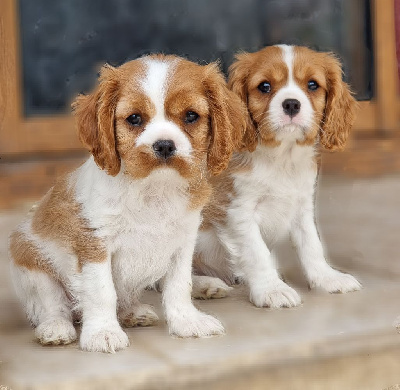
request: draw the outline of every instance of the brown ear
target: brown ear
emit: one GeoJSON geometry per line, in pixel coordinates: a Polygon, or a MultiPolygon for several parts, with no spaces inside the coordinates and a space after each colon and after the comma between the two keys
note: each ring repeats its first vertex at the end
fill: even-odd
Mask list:
{"type": "Polygon", "coordinates": [[[332,150],[343,149],[349,134],[349,132],[355,120],[355,113],[357,106],[357,102],[353,97],[348,85],[342,81],[342,71],[340,63],[334,55],[329,53],[325,55],[325,61],[327,80],[327,99],[324,117],[321,125],[320,142],[325,149],[332,150]]]}
{"type": "MultiPolygon", "coordinates": [[[[247,80],[252,66],[251,54],[247,53],[236,54],[236,61],[230,66],[229,71],[228,87],[239,97],[246,106],[247,110],[248,103],[247,80]]],[[[246,120],[246,130],[243,137],[241,150],[245,150],[254,151],[257,144],[257,134],[255,124],[247,111],[246,120]]]]}
{"type": "Polygon", "coordinates": [[[121,163],[116,148],[114,119],[119,87],[117,75],[117,70],[109,65],[105,65],[101,70],[99,79],[100,83],[97,89],[91,94],[86,96],[82,95],[78,96],[72,106],[76,119],[78,134],[80,140],[83,144],[92,154],[97,165],[102,169],[106,170],[108,174],[115,176],[119,172],[121,163]]]}
{"type": "Polygon", "coordinates": [[[227,84],[216,63],[206,65],[204,83],[210,108],[211,138],[208,154],[207,162],[209,171],[214,175],[217,175],[226,168],[232,155],[233,151],[238,150],[243,146],[243,136],[245,131],[247,110],[238,97],[231,91],[227,88],[227,84]]]}

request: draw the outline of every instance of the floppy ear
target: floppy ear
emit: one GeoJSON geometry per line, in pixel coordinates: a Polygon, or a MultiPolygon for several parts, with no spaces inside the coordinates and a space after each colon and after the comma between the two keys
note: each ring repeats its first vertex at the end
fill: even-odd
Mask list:
{"type": "Polygon", "coordinates": [[[102,169],[106,170],[108,174],[115,176],[119,172],[121,163],[116,148],[114,119],[119,87],[116,69],[106,64],[101,70],[99,79],[100,83],[97,89],[91,95],[79,95],[76,99],[72,106],[76,119],[78,134],[80,140],[83,144],[92,154],[97,165],[102,169]]]}
{"type": "MultiPolygon", "coordinates": [[[[247,53],[242,53],[235,56],[236,60],[229,68],[229,73],[228,86],[241,100],[245,105],[247,109],[248,103],[247,80],[252,67],[251,54],[247,53]]],[[[248,111],[247,112],[246,119],[246,130],[243,137],[241,150],[249,150],[250,152],[255,150],[257,143],[257,134],[255,125],[248,111]]]]}
{"type": "Polygon", "coordinates": [[[208,169],[213,175],[217,175],[227,167],[233,151],[243,148],[243,136],[245,131],[247,110],[238,97],[238,96],[228,89],[226,82],[216,63],[212,63],[205,67],[205,73],[204,84],[210,108],[211,139],[207,159],[208,169]]]}
{"type": "Polygon", "coordinates": [[[340,63],[334,55],[329,53],[325,55],[325,60],[327,83],[327,99],[324,116],[321,126],[320,142],[325,149],[332,150],[343,149],[349,134],[349,132],[355,120],[355,113],[357,106],[357,102],[353,97],[348,85],[342,79],[342,71],[340,63]]]}

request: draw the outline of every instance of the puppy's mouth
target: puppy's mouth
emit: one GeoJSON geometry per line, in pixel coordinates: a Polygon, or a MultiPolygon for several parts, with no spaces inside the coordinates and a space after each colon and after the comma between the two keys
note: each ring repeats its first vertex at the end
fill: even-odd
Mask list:
{"type": "Polygon", "coordinates": [[[288,120],[290,121],[278,121],[274,123],[272,121],[270,127],[277,135],[282,134],[282,135],[287,134],[305,135],[310,129],[308,125],[309,124],[300,123],[296,121],[292,120],[288,120]]]}
{"type": "Polygon", "coordinates": [[[306,132],[310,129],[311,125],[308,120],[301,115],[300,114],[292,116],[286,114],[282,112],[275,112],[267,111],[265,116],[263,120],[259,121],[258,126],[262,128],[265,124],[271,130],[276,133],[281,133],[306,132]]]}
{"type": "Polygon", "coordinates": [[[137,179],[143,178],[148,176],[155,170],[163,168],[174,170],[178,172],[181,176],[185,178],[189,176],[191,172],[191,161],[190,157],[183,155],[176,150],[174,151],[161,149],[157,151],[151,146],[145,146],[143,145],[130,151],[129,156],[124,156],[125,166],[126,168],[125,173],[137,179]]]}
{"type": "Polygon", "coordinates": [[[295,128],[295,127],[302,128],[306,128],[307,124],[305,120],[299,115],[293,116],[285,115],[281,115],[278,121],[282,128],[288,127],[295,128]]]}
{"type": "Polygon", "coordinates": [[[297,123],[293,121],[289,122],[291,123],[284,124],[281,128],[281,131],[285,132],[292,133],[299,131],[300,131],[303,133],[307,132],[308,131],[308,127],[302,124],[297,123]]]}

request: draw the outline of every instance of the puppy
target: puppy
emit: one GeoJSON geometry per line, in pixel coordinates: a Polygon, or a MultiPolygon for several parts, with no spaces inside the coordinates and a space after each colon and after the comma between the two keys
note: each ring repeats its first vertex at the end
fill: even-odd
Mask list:
{"type": "Polygon", "coordinates": [[[41,344],[67,344],[78,338],[72,320],[76,316],[83,322],[79,345],[83,350],[113,352],[129,346],[128,336],[119,326],[151,325],[159,319],[150,306],[140,303],[140,295],[145,287],[163,278],[163,304],[170,333],[182,337],[199,337],[224,333],[224,328],[218,320],[197,310],[191,302],[191,276],[192,258],[201,212],[210,195],[209,176],[216,175],[226,168],[233,150],[240,144],[245,126],[245,107],[237,96],[227,88],[226,83],[215,64],[202,66],[174,56],[150,55],[125,64],[118,68],[106,65],[102,69],[98,88],[90,95],[78,97],[73,105],[80,139],[92,155],[81,167],[56,183],[9,239],[14,285],[41,344]]]}
{"type": "Polygon", "coordinates": [[[320,145],[326,149],[333,150],[343,148],[354,120],[356,103],[348,87],[342,80],[342,71],[339,61],[330,53],[319,53],[304,47],[281,45],[265,48],[259,52],[239,54],[235,63],[230,67],[229,86],[246,103],[250,116],[245,140],[249,150],[234,155],[227,170],[220,176],[213,179],[213,198],[203,212],[204,218],[198,238],[195,257],[196,273],[219,277],[230,284],[238,277],[249,286],[251,302],[258,307],[289,307],[299,305],[301,300],[297,292],[282,281],[276,269],[273,249],[278,240],[288,234],[296,248],[306,276],[311,287],[320,287],[332,293],[359,290],[362,285],[353,277],[331,268],[325,259],[315,223],[314,208],[314,194],[317,175],[316,148],[320,145]]]}

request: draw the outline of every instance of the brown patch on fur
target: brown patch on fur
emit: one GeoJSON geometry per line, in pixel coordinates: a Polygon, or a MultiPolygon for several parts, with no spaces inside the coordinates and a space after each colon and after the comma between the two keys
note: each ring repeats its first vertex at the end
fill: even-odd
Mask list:
{"type": "MultiPolygon", "coordinates": [[[[125,95],[123,93],[118,103],[116,109],[116,115],[115,119],[116,123],[116,127],[121,124],[122,121],[125,124],[128,117],[133,114],[138,114],[142,117],[143,123],[148,123],[155,114],[155,106],[145,94],[138,90],[135,90],[134,93],[125,95]]],[[[140,134],[143,130],[143,126],[139,126],[127,125],[130,133],[140,134]]]]}
{"type": "Polygon", "coordinates": [[[26,268],[30,270],[41,271],[56,277],[54,270],[49,263],[49,262],[43,255],[33,242],[29,240],[27,236],[22,231],[16,230],[11,234],[10,239],[10,244],[9,248],[11,256],[17,266],[21,266],[26,268]]]}
{"type": "Polygon", "coordinates": [[[204,208],[202,212],[203,219],[199,230],[207,230],[216,224],[219,225],[225,225],[227,210],[231,201],[235,194],[233,183],[233,177],[223,172],[216,182],[212,184],[212,192],[209,201],[204,208]]]}
{"type": "Polygon", "coordinates": [[[318,53],[305,47],[296,47],[293,48],[294,59],[293,68],[293,76],[296,83],[303,91],[308,98],[314,111],[314,116],[313,120],[314,124],[305,134],[303,140],[298,140],[296,144],[303,145],[314,145],[316,144],[319,132],[319,128],[325,110],[327,91],[327,84],[325,72],[325,66],[324,53],[318,53]],[[318,83],[319,87],[316,91],[310,91],[308,88],[308,83],[311,79],[318,83]]]}
{"type": "Polygon", "coordinates": [[[118,100],[120,76],[118,70],[106,64],[101,70],[100,79],[100,84],[94,93],[86,96],[79,95],[72,106],[76,117],[77,128],[80,141],[93,155],[96,163],[101,169],[105,169],[109,175],[115,176],[120,171],[120,159],[116,150],[114,121],[116,105],[118,100]]]}
{"type": "Polygon", "coordinates": [[[192,181],[189,185],[190,198],[189,199],[189,210],[202,209],[206,205],[209,200],[212,193],[212,187],[205,178],[199,181],[192,181]]]}
{"type": "Polygon", "coordinates": [[[357,104],[355,100],[352,96],[348,85],[342,81],[342,71],[340,63],[332,53],[324,53],[316,52],[305,47],[294,47],[294,63],[293,72],[296,83],[300,86],[308,97],[312,105],[314,112],[314,121],[315,125],[306,133],[304,141],[297,141],[301,145],[311,145],[315,144],[319,134],[321,143],[326,149],[333,150],[343,148],[348,137],[349,132],[355,120],[355,111],[357,104]],[[319,88],[314,91],[308,90],[307,84],[309,80],[314,80],[319,84],[319,88]]]}
{"type": "Polygon", "coordinates": [[[356,118],[356,112],[358,104],[352,95],[349,87],[342,79],[342,70],[339,62],[332,53],[325,53],[325,59],[327,79],[327,91],[328,89],[327,101],[324,116],[321,125],[322,130],[320,136],[320,142],[325,149],[330,150],[339,150],[343,149],[348,138],[349,132],[353,125],[356,118]]]}
{"type": "Polygon", "coordinates": [[[243,147],[243,138],[246,127],[246,108],[237,96],[228,89],[224,78],[215,63],[204,66],[180,59],[170,77],[165,104],[167,117],[179,126],[188,137],[195,151],[206,152],[207,166],[212,175],[216,175],[226,168],[233,152],[243,147]],[[194,111],[199,114],[199,119],[193,123],[185,123],[185,116],[187,111],[194,111]]]}
{"type": "Polygon", "coordinates": [[[247,127],[247,110],[238,97],[228,89],[225,81],[216,64],[211,64],[205,67],[206,75],[204,82],[210,107],[210,115],[212,131],[211,140],[211,145],[208,157],[208,164],[213,174],[217,175],[227,167],[232,154],[235,150],[239,150],[247,148],[245,142],[247,127]]]}
{"type": "Polygon", "coordinates": [[[124,158],[125,164],[125,173],[136,179],[142,179],[148,176],[153,171],[158,168],[171,168],[177,170],[182,177],[189,178],[193,175],[193,166],[186,158],[178,156],[173,156],[166,160],[160,159],[157,157],[151,147],[145,145],[135,146],[129,149],[129,143],[124,143],[120,149],[121,157],[124,158]]]}
{"type": "Polygon", "coordinates": [[[32,219],[32,232],[45,239],[49,239],[60,244],[64,248],[78,257],[78,271],[80,271],[83,264],[87,262],[104,262],[107,258],[107,251],[101,240],[95,236],[95,229],[90,227],[88,221],[81,216],[81,205],[75,201],[73,187],[69,186],[66,178],[58,181],[54,187],[47,193],[40,203],[32,219]]]}
{"type": "MultiPolygon", "coordinates": [[[[266,146],[274,147],[280,145],[280,142],[275,139],[275,133],[271,129],[271,124],[268,122],[267,115],[269,104],[272,99],[282,86],[286,84],[288,75],[288,70],[286,65],[283,61],[281,49],[277,47],[271,46],[263,49],[255,53],[243,53],[236,56],[237,61],[230,66],[229,85],[232,90],[239,95],[247,105],[253,125],[253,132],[260,143],[266,146]],[[263,93],[258,89],[258,85],[262,82],[267,82],[271,84],[271,93],[263,93]]],[[[252,144],[253,150],[257,146],[252,144]]]]}
{"type": "Polygon", "coordinates": [[[283,63],[280,49],[275,47],[269,47],[255,53],[243,53],[236,56],[237,61],[232,64],[229,70],[229,86],[242,100],[247,105],[250,116],[250,122],[248,123],[247,134],[249,134],[249,150],[253,152],[258,142],[268,146],[277,146],[281,143],[275,140],[275,134],[270,130],[266,117],[269,103],[281,84],[285,84],[287,77],[287,68],[283,63]],[[273,87],[270,94],[264,94],[259,91],[257,87],[263,81],[269,82],[273,87]],[[276,70],[276,76],[274,76],[274,70],[276,70]]]}
{"type": "Polygon", "coordinates": [[[206,230],[210,228],[214,225],[224,225],[226,221],[227,210],[229,207],[232,200],[236,195],[234,187],[234,179],[233,174],[240,173],[245,174],[251,170],[251,166],[245,162],[242,155],[238,154],[233,157],[227,170],[217,177],[211,179],[212,193],[209,201],[204,208],[202,212],[203,219],[200,228],[202,230],[206,230]]]}

